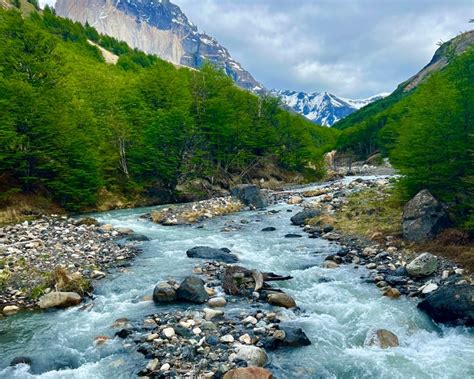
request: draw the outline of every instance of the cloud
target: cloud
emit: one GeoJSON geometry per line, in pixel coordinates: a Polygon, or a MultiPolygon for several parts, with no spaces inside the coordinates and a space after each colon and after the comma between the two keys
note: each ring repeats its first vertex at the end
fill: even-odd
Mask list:
{"type": "Polygon", "coordinates": [[[375,93],[393,90],[398,84],[414,74],[430,60],[440,40],[448,40],[461,31],[469,29],[468,20],[473,13],[474,7],[472,0],[453,0],[449,1],[433,0],[383,0],[275,0],[171,0],[181,7],[187,15],[200,29],[216,37],[246,69],[267,87],[311,91],[328,91],[345,97],[366,97],[375,93]]]}

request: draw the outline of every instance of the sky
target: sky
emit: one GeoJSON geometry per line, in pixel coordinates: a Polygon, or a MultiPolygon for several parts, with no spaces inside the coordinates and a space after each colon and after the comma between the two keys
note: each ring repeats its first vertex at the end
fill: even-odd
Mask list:
{"type": "Polygon", "coordinates": [[[440,41],[446,41],[463,31],[473,29],[474,25],[467,22],[474,17],[474,0],[171,0],[179,5],[188,17],[199,29],[215,37],[254,77],[268,88],[287,89],[301,91],[327,91],[343,97],[362,98],[383,92],[392,92],[396,86],[416,73],[429,62],[440,41]]]}

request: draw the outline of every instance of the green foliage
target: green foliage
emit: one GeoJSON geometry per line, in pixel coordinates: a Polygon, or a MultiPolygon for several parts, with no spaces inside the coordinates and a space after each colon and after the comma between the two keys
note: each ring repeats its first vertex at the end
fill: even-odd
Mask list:
{"type": "Polygon", "coordinates": [[[274,98],[261,98],[240,89],[223,73],[208,65],[200,71],[178,68],[155,57],[130,48],[124,43],[98,33],[92,28],[58,17],[48,8],[41,15],[34,13],[24,20],[18,12],[0,11],[0,172],[14,178],[21,186],[23,191],[46,191],[59,203],[72,211],[95,205],[99,191],[105,189],[113,193],[146,193],[158,190],[173,191],[177,184],[193,178],[224,179],[236,176],[244,177],[250,168],[264,160],[270,160],[291,170],[320,171],[322,153],[334,145],[336,132],[315,125],[305,119],[282,110],[274,98]],[[117,66],[106,64],[99,50],[89,40],[120,56],[117,66]]]}
{"type": "Polygon", "coordinates": [[[469,230],[474,230],[473,201],[474,183],[473,179],[474,165],[472,150],[474,142],[474,56],[473,48],[456,57],[449,53],[450,44],[443,44],[443,54],[450,58],[450,63],[445,69],[430,76],[428,80],[413,91],[401,97],[398,92],[388,98],[388,102],[377,103],[356,115],[358,123],[344,130],[339,137],[337,145],[340,150],[353,152],[360,158],[364,158],[378,150],[388,157],[403,176],[399,184],[400,193],[407,199],[423,188],[427,188],[436,196],[450,205],[453,213],[459,224],[464,224],[469,230]]]}

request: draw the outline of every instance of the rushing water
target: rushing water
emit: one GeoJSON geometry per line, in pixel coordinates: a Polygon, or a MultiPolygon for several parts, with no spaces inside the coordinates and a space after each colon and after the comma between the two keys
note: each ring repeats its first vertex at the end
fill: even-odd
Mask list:
{"type": "Polygon", "coordinates": [[[288,233],[301,233],[300,229],[290,225],[289,217],[299,208],[281,204],[271,207],[266,211],[240,213],[208,221],[202,229],[194,226],[174,227],[163,227],[138,218],[146,209],[116,211],[95,215],[100,221],[130,228],[149,237],[151,241],[142,243],[143,252],[126,271],[113,273],[97,285],[93,309],[85,311],[77,307],[69,310],[43,313],[23,313],[0,321],[0,378],[132,378],[145,363],[142,356],[134,351],[134,345],[115,339],[104,345],[96,347],[93,342],[97,335],[112,335],[117,331],[110,327],[116,319],[125,317],[139,323],[145,315],[166,309],[146,300],[158,281],[172,277],[180,279],[189,274],[197,262],[186,257],[185,250],[195,246],[227,247],[239,256],[242,265],[283,274],[293,274],[294,279],[282,285],[304,311],[296,315],[290,311],[285,311],[287,321],[303,328],[313,343],[310,347],[282,350],[271,354],[271,369],[277,378],[474,378],[474,331],[464,328],[439,328],[417,310],[414,300],[404,299],[392,300],[381,296],[378,288],[364,281],[367,271],[347,265],[335,270],[322,269],[318,266],[328,254],[337,252],[339,246],[321,239],[287,239],[283,236],[288,233]],[[399,336],[400,347],[386,350],[363,346],[366,333],[373,328],[387,328],[399,336]],[[22,365],[15,368],[8,367],[10,361],[17,356],[29,356],[33,361],[32,368],[22,365]],[[222,232],[222,227],[237,224],[241,230],[233,232],[222,232]],[[273,225],[278,231],[263,234],[260,229],[273,225]],[[276,215],[267,211],[277,210],[276,215]]]}

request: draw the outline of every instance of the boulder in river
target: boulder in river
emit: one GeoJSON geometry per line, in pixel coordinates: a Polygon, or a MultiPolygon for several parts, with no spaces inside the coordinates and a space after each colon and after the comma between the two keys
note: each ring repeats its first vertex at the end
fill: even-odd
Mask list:
{"type": "Polygon", "coordinates": [[[280,326],[280,330],[275,331],[272,337],[266,340],[264,344],[265,348],[270,350],[274,350],[283,347],[302,347],[311,345],[311,342],[305,333],[301,328],[292,326],[280,326]]]}
{"type": "Polygon", "coordinates": [[[404,237],[408,240],[418,242],[428,241],[434,238],[440,231],[449,226],[449,218],[447,213],[442,204],[427,190],[422,190],[404,206],[402,225],[404,237]]]}
{"type": "Polygon", "coordinates": [[[10,363],[10,366],[15,366],[20,364],[24,364],[29,365],[31,366],[32,362],[31,358],[24,356],[14,358],[10,363]]]}
{"type": "Polygon", "coordinates": [[[224,374],[223,379],[272,379],[273,375],[267,370],[263,368],[257,367],[245,367],[243,368],[239,368],[233,369],[229,371],[224,374]]]}
{"type": "Polygon", "coordinates": [[[458,324],[464,324],[468,326],[474,326],[474,286],[468,284],[462,285],[457,285],[452,284],[443,286],[435,292],[431,293],[422,301],[418,304],[418,308],[424,311],[436,322],[458,324]]]}
{"type": "Polygon", "coordinates": [[[290,296],[284,293],[273,293],[268,296],[268,303],[272,305],[283,307],[288,309],[296,307],[296,304],[294,299],[290,296]]]}
{"type": "Polygon", "coordinates": [[[261,193],[260,189],[256,185],[244,184],[236,187],[232,188],[230,192],[232,196],[238,199],[247,206],[252,206],[259,209],[267,207],[267,202],[261,193]]]}
{"type": "Polygon", "coordinates": [[[259,347],[253,346],[247,346],[245,345],[237,347],[237,358],[246,361],[248,366],[264,367],[268,361],[268,357],[265,351],[259,347]]]}
{"type": "Polygon", "coordinates": [[[209,296],[205,289],[203,280],[196,276],[187,276],[180,285],[177,291],[177,298],[180,300],[200,304],[205,303],[209,298],[209,296]]]}
{"type": "Polygon", "coordinates": [[[39,300],[38,304],[41,309],[56,308],[65,308],[76,305],[80,303],[82,299],[80,295],[74,292],[50,292],[50,293],[43,295],[39,300]]]}
{"type": "Polygon", "coordinates": [[[417,257],[410,262],[406,265],[406,269],[409,275],[413,277],[425,277],[430,275],[436,271],[438,267],[438,262],[436,257],[429,253],[423,253],[417,257]]]}
{"type": "Polygon", "coordinates": [[[369,331],[364,344],[367,346],[375,346],[383,349],[391,347],[395,347],[399,346],[399,342],[398,338],[395,334],[388,330],[384,329],[377,329],[379,330],[369,331]]]}
{"type": "Polygon", "coordinates": [[[173,286],[166,282],[160,282],[155,286],[153,294],[153,300],[157,303],[163,303],[175,301],[177,297],[176,291],[173,286]]]}
{"type": "Polygon", "coordinates": [[[189,258],[196,258],[212,260],[218,261],[226,263],[234,263],[238,261],[238,257],[230,253],[230,250],[226,249],[227,248],[219,249],[202,246],[197,246],[187,251],[186,253],[189,258]]]}
{"type": "Polygon", "coordinates": [[[320,215],[321,211],[314,209],[310,210],[305,210],[298,213],[292,217],[291,218],[291,222],[295,225],[296,225],[300,226],[305,225],[306,221],[310,219],[320,215]]]}

